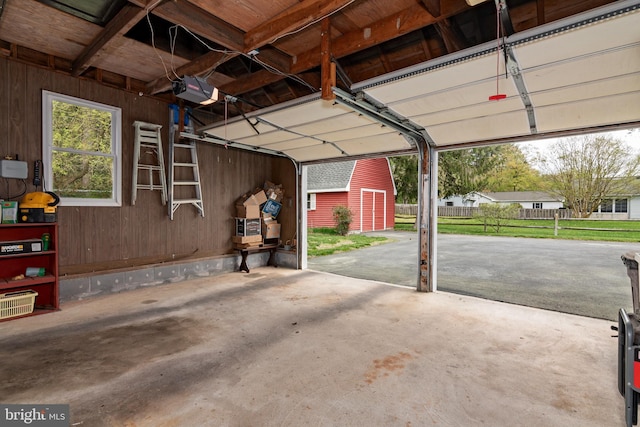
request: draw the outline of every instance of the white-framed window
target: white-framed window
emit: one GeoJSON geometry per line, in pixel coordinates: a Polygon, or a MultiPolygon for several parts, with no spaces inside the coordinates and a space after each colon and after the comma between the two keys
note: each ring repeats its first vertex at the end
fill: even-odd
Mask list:
{"type": "Polygon", "coordinates": [[[613,199],[605,199],[603,200],[602,200],[600,205],[600,209],[599,209],[601,213],[612,213],[613,211],[613,199]]]}
{"type": "Polygon", "coordinates": [[[314,193],[307,193],[307,210],[316,210],[316,194],[314,193]]]}
{"type": "Polygon", "coordinates": [[[60,197],[60,205],[73,206],[121,206],[122,157],[121,152],[122,113],[120,108],[43,90],[42,102],[43,126],[43,171],[45,179],[44,186],[46,190],[52,191],[60,197]]]}
{"type": "Polygon", "coordinates": [[[615,202],[614,206],[616,214],[617,213],[627,213],[628,211],[627,203],[627,199],[616,199],[615,202]]]}
{"type": "Polygon", "coordinates": [[[533,209],[542,209],[543,207],[543,203],[541,202],[533,202],[533,209]]]}

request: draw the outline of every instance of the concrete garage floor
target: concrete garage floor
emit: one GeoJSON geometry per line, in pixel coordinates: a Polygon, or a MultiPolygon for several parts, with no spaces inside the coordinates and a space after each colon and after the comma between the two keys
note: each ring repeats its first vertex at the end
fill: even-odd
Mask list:
{"type": "Polygon", "coordinates": [[[407,288],[323,273],[265,267],[252,269],[251,274],[234,273],[142,289],[65,304],[60,312],[0,323],[0,403],[71,404],[71,425],[92,426],[510,426],[624,426],[624,402],[617,390],[617,340],[611,337],[611,322],[444,293],[423,294],[407,288]]]}

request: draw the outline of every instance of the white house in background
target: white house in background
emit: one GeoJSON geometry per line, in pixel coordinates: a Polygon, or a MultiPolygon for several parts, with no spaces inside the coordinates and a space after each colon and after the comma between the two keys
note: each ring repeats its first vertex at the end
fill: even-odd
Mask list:
{"type": "MultiPolygon", "coordinates": [[[[483,203],[493,203],[506,204],[517,203],[526,209],[558,209],[564,206],[563,200],[551,193],[540,191],[523,191],[521,192],[473,192],[463,196],[455,196],[444,199],[438,199],[438,206],[454,206],[477,207],[483,203]]],[[[608,219],[613,220],[640,219],[640,177],[637,182],[630,183],[628,190],[623,193],[606,197],[598,208],[589,218],[596,219],[608,219]]]]}
{"type": "Polygon", "coordinates": [[[636,177],[636,179],[628,182],[625,189],[618,194],[614,194],[604,199],[598,208],[598,210],[592,214],[590,218],[601,219],[640,219],[640,177],[636,177]]]}
{"type": "Polygon", "coordinates": [[[477,207],[481,204],[486,203],[509,204],[517,203],[526,209],[558,209],[563,207],[563,200],[559,197],[550,193],[542,191],[522,191],[518,192],[473,192],[463,196],[455,196],[448,198],[438,200],[438,206],[456,206],[477,207]]]}

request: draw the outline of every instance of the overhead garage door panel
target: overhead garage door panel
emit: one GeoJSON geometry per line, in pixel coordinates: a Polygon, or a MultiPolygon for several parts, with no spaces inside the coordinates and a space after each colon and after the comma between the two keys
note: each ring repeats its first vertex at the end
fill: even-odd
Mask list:
{"type": "Polygon", "coordinates": [[[640,7],[633,0],[621,0],[598,9],[511,35],[504,40],[512,59],[505,68],[503,52],[496,52],[493,42],[462,51],[364,82],[356,83],[346,95],[336,93],[340,102],[322,101],[319,94],[245,114],[260,134],[243,118],[225,124],[217,123],[203,130],[219,139],[227,138],[252,147],[260,147],[279,155],[281,151],[297,161],[304,162],[392,152],[402,153],[416,148],[397,132],[401,129],[414,139],[419,133],[439,147],[527,138],[542,133],[586,131],[621,124],[628,126],[640,122],[640,7]],[[506,99],[490,102],[489,97],[497,93],[506,94],[506,99]]]}
{"type": "Polygon", "coordinates": [[[640,113],[640,92],[632,92],[632,93],[568,103],[545,107],[537,108],[536,115],[539,131],[544,132],[560,130],[580,129],[596,124],[600,125],[615,124],[621,122],[637,120],[640,113]]]}
{"type": "Polygon", "coordinates": [[[285,109],[260,114],[260,117],[272,123],[285,128],[291,128],[305,124],[336,117],[345,114],[351,114],[354,112],[341,105],[337,105],[329,101],[318,100],[318,102],[308,102],[297,104],[285,109]]]}
{"type": "Polygon", "coordinates": [[[533,104],[538,107],[561,104],[587,99],[596,99],[603,98],[614,95],[619,95],[640,90],[640,74],[630,74],[625,76],[565,87],[559,88],[555,88],[530,94],[533,104]]]}
{"type": "Polygon", "coordinates": [[[600,20],[592,24],[579,27],[534,40],[517,46],[517,58],[521,68],[525,70],[544,64],[553,63],[573,58],[593,56],[593,54],[628,45],[639,43],[639,33],[638,10],[626,14],[600,20]]]}
{"type": "Polygon", "coordinates": [[[335,144],[350,156],[367,154],[373,152],[381,153],[405,150],[409,149],[410,147],[405,138],[401,135],[397,133],[389,133],[365,138],[358,138],[350,140],[345,140],[335,144]]]}
{"type": "MultiPolygon", "coordinates": [[[[507,80],[504,76],[505,68],[501,61],[498,90],[495,84],[497,53],[487,48],[469,54],[472,58],[465,60],[462,53],[452,55],[451,63],[436,68],[425,65],[421,71],[416,67],[409,68],[405,78],[400,71],[389,77],[361,83],[362,90],[375,101],[389,106],[398,114],[408,118],[424,128],[437,147],[494,140],[514,139],[537,133],[580,130],[640,120],[640,96],[623,94],[640,90],[640,11],[632,10],[617,16],[602,11],[602,19],[584,18],[585,25],[568,24],[560,31],[545,29],[549,34],[528,36],[516,34],[506,40],[515,59],[507,68],[511,71],[507,80]],[[507,98],[499,101],[489,101],[489,96],[497,93],[506,94],[507,98]]],[[[562,23],[554,23],[561,28],[562,23]]]]}
{"type": "Polygon", "coordinates": [[[482,118],[487,118],[494,115],[500,115],[512,112],[522,112],[521,102],[519,98],[512,97],[498,102],[488,100],[488,96],[485,96],[485,100],[474,104],[461,106],[456,108],[438,111],[422,115],[414,115],[408,116],[415,122],[423,126],[434,126],[436,125],[482,118]]]}
{"type": "Polygon", "coordinates": [[[441,146],[454,145],[469,142],[488,140],[506,137],[513,137],[527,133],[529,129],[529,125],[526,114],[520,111],[494,115],[489,115],[485,117],[453,122],[428,127],[430,136],[441,146]]]}
{"type": "Polygon", "coordinates": [[[288,150],[296,148],[303,148],[317,145],[322,144],[316,140],[309,138],[302,138],[298,137],[289,140],[285,140],[278,142],[272,143],[268,145],[262,146],[265,148],[277,151],[281,151],[288,150]]]}
{"type": "Polygon", "coordinates": [[[633,45],[596,55],[549,64],[526,69],[522,73],[525,79],[529,92],[534,94],[538,92],[556,88],[579,85],[591,82],[604,81],[640,72],[640,45],[633,45]]]}
{"type": "Polygon", "coordinates": [[[343,156],[342,152],[338,148],[331,144],[317,144],[306,147],[283,150],[283,152],[295,160],[299,162],[338,158],[343,156]]]}
{"type": "Polygon", "coordinates": [[[386,105],[391,106],[395,109],[395,103],[401,102],[443,92],[456,87],[467,85],[471,82],[476,82],[496,77],[496,55],[479,57],[448,66],[434,69],[427,72],[408,76],[395,81],[391,84],[369,88],[366,92],[376,99],[383,101],[386,105]]]}
{"type": "MultiPolygon", "coordinates": [[[[433,93],[426,96],[408,98],[403,101],[398,101],[392,105],[393,110],[406,117],[413,117],[436,113],[446,114],[446,115],[472,107],[478,106],[484,110],[484,116],[487,112],[500,113],[511,110],[522,109],[521,102],[495,102],[489,101],[489,96],[496,94],[496,75],[491,78],[480,82],[475,82],[446,90],[433,93]]],[[[517,99],[518,92],[511,79],[506,79],[502,73],[498,78],[497,86],[500,92],[508,95],[507,100],[517,99]]],[[[476,117],[479,115],[473,114],[467,117],[476,117]]],[[[435,121],[439,123],[451,119],[435,121]]]]}

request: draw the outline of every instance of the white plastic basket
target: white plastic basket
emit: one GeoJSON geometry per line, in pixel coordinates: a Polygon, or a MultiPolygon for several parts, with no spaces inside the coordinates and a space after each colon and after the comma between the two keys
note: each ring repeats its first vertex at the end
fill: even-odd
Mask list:
{"type": "Polygon", "coordinates": [[[34,309],[35,299],[38,293],[32,290],[28,290],[24,291],[18,291],[4,294],[0,294],[0,319],[3,319],[20,316],[32,313],[34,309]]]}

